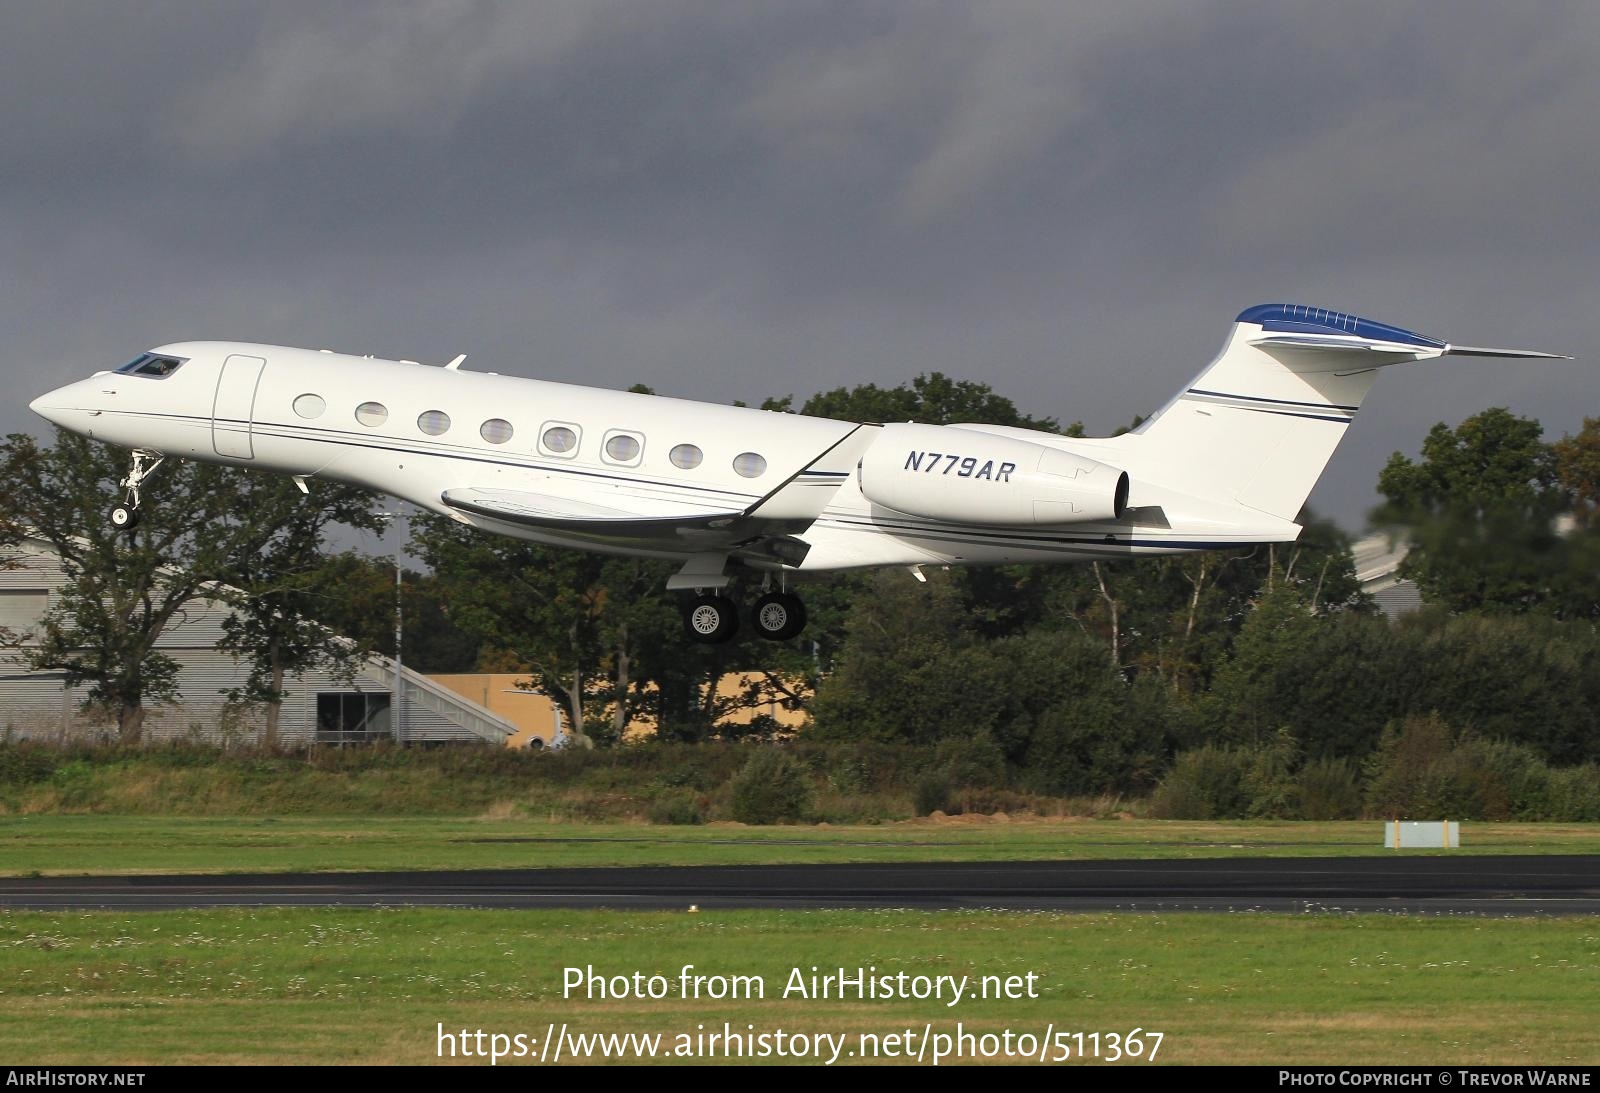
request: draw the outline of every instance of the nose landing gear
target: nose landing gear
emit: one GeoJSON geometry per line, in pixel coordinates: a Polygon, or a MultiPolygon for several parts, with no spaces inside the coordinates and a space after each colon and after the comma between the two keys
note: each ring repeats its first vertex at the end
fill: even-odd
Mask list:
{"type": "Polygon", "coordinates": [[[108,514],[111,527],[120,531],[132,531],[138,524],[140,519],[141,495],[140,490],[144,481],[160,467],[165,458],[163,454],[142,449],[134,449],[131,454],[131,465],[128,474],[118,483],[125,488],[125,500],[113,506],[108,514]]]}

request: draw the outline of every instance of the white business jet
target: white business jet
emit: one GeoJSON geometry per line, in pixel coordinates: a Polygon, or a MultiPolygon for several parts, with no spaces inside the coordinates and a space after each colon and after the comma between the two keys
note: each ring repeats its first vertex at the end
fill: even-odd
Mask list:
{"type": "Polygon", "coordinates": [[[790,576],[866,567],[1038,563],[1201,551],[1296,539],[1296,517],[1382,366],[1448,355],[1550,357],[1554,354],[1455,346],[1391,326],[1323,309],[1273,303],[1243,311],[1219,357],[1136,432],[1093,440],[984,424],[855,423],[463,371],[460,357],[443,367],[268,345],[212,341],[172,343],[35,399],[30,408],[62,428],[133,450],[124,499],[109,512],[113,525],[129,529],[138,521],[144,481],[168,456],[260,468],[293,475],[303,490],[314,478],[340,480],[394,496],[483,530],[566,547],[680,562],[667,587],[696,593],[683,612],[689,637],[712,644],[734,636],[740,614],[725,589],[740,570],[765,576],[750,618],[763,638],[788,640],[805,626],[804,604],[786,588],[790,576]]]}

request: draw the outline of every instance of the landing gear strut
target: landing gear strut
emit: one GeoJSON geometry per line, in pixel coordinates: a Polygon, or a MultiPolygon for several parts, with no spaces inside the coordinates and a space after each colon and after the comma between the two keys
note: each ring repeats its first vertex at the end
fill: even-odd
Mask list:
{"type": "Polygon", "coordinates": [[[164,460],[163,454],[142,449],[134,449],[131,454],[131,466],[127,475],[118,483],[126,489],[124,502],[114,505],[110,510],[109,519],[113,528],[120,531],[130,531],[138,525],[140,517],[141,498],[140,489],[145,480],[157,470],[164,460]]]}

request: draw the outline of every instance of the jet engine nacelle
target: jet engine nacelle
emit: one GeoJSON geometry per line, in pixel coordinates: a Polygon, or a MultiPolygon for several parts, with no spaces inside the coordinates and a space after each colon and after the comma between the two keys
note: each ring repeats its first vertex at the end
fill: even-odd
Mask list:
{"type": "Polygon", "coordinates": [[[1052,447],[960,427],[913,424],[886,424],[858,465],[859,488],[869,501],[903,513],[953,523],[993,525],[1052,525],[1121,518],[1129,493],[1129,475],[1102,463],[1052,447]]]}

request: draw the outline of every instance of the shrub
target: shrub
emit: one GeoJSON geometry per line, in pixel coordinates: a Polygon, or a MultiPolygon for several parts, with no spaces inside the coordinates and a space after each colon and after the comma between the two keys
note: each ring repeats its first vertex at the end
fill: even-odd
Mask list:
{"type": "Polygon", "coordinates": [[[1581,766],[1552,770],[1549,776],[1549,819],[1565,822],[1600,822],[1600,766],[1586,764],[1581,766]]]}
{"type": "Polygon", "coordinates": [[[1248,799],[1246,815],[1251,818],[1281,819],[1290,817],[1296,813],[1296,790],[1293,771],[1299,760],[1299,746],[1292,734],[1285,728],[1269,743],[1254,751],[1240,787],[1248,799]]]}
{"type": "Polygon", "coordinates": [[[1358,773],[1352,760],[1324,758],[1308,762],[1300,771],[1295,781],[1296,812],[1302,820],[1332,820],[1353,819],[1361,816],[1362,796],[1358,773]]]}
{"type": "Polygon", "coordinates": [[[758,747],[730,783],[732,798],[731,811],[734,819],[743,823],[759,825],[803,821],[810,812],[812,792],[805,767],[789,755],[769,747],[758,747]]]}
{"type": "Polygon", "coordinates": [[[943,777],[948,787],[985,787],[1001,785],[1005,783],[1005,762],[1003,753],[992,735],[986,731],[949,737],[940,741],[934,752],[932,773],[943,777]]]}
{"type": "Polygon", "coordinates": [[[1254,761],[1247,753],[1232,749],[1208,745],[1178,755],[1171,769],[1158,787],[1151,802],[1152,816],[1165,819],[1208,819],[1245,816],[1251,801],[1245,785],[1254,761]]]}
{"type": "Polygon", "coordinates": [[[663,825],[698,825],[704,823],[704,815],[697,796],[692,793],[678,791],[661,794],[651,802],[647,812],[648,819],[652,824],[663,825]]]}
{"type": "Polygon", "coordinates": [[[917,816],[926,816],[936,811],[950,812],[952,808],[952,787],[950,779],[941,772],[931,772],[919,777],[913,788],[913,807],[917,816]]]}

